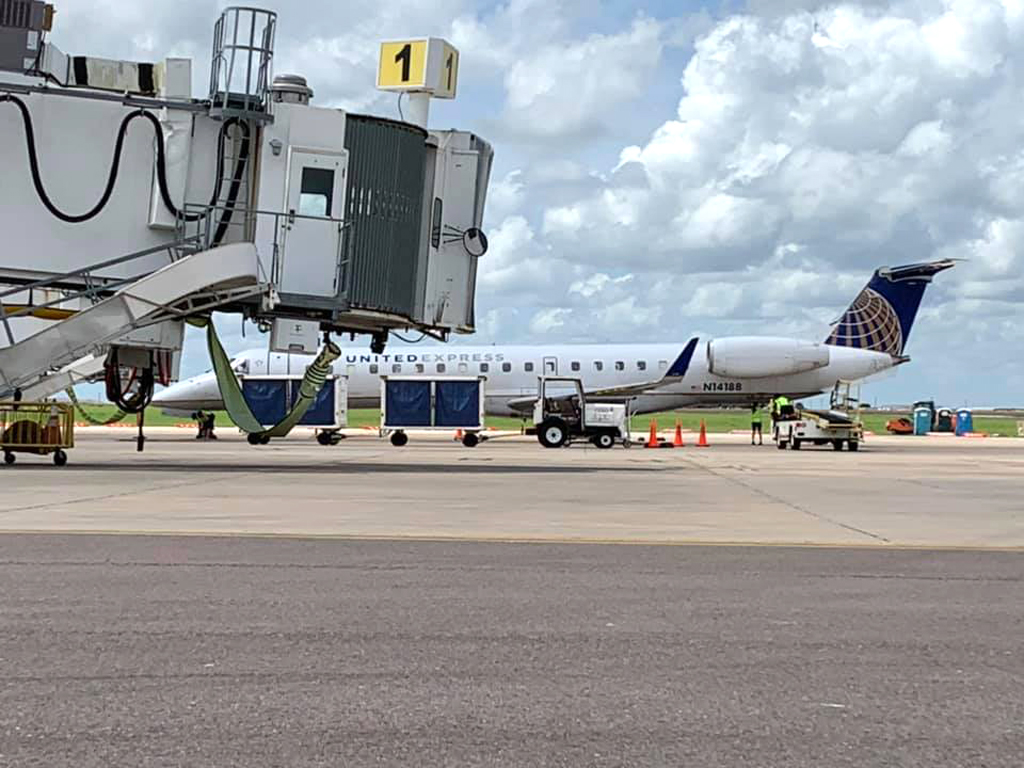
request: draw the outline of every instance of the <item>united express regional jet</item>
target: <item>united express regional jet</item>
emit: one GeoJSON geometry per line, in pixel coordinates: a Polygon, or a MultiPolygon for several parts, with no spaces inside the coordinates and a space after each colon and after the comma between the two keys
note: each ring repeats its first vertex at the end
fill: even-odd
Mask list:
{"type": "MultiPolygon", "coordinates": [[[[936,274],[955,265],[952,259],[897,267],[879,269],[821,343],[774,337],[692,338],[686,343],[565,345],[561,346],[405,347],[381,355],[348,348],[334,364],[334,374],[348,376],[349,408],[379,407],[381,375],[478,375],[486,377],[486,412],[494,416],[518,416],[528,414],[536,396],[538,375],[580,377],[587,392],[594,394],[634,393],[633,413],[649,413],[696,405],[717,406],[762,405],[780,393],[794,399],[818,395],[832,389],[838,381],[858,381],[909,361],[904,354],[909,334],[926,288],[936,274]]],[[[180,382],[158,393],[152,403],[171,413],[223,408],[215,375],[211,372],[180,382]]],[[[245,352],[232,359],[232,368],[240,375],[301,375],[313,356],[270,352],[264,349],[245,352]]]]}

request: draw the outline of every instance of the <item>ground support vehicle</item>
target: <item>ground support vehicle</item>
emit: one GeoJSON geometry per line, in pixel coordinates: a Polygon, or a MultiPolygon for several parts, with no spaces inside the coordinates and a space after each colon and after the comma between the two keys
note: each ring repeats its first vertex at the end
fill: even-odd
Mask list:
{"type": "Polygon", "coordinates": [[[835,451],[841,451],[845,443],[849,451],[858,451],[864,435],[863,424],[860,418],[859,388],[849,382],[839,381],[833,390],[829,410],[797,409],[776,419],[773,424],[773,438],[780,450],[788,447],[798,451],[805,443],[820,446],[831,445],[835,451]]]}
{"type": "Polygon", "coordinates": [[[840,451],[845,443],[849,451],[857,451],[863,439],[863,427],[859,421],[855,421],[835,412],[802,410],[793,418],[777,421],[774,426],[773,437],[779,449],[791,448],[798,451],[804,443],[822,446],[831,444],[834,450],[840,451]]]}
{"type": "Polygon", "coordinates": [[[538,440],[544,447],[553,448],[561,447],[576,441],[585,440],[602,449],[608,449],[619,443],[626,447],[631,446],[629,398],[612,398],[588,399],[584,391],[581,379],[569,377],[539,377],[538,397],[535,403],[533,420],[538,440]]]}

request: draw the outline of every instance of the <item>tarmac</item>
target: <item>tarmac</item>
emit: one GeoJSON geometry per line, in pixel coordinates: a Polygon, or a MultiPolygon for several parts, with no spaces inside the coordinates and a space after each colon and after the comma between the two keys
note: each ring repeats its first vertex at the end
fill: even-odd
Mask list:
{"type": "Polygon", "coordinates": [[[504,436],[468,450],[446,436],[416,435],[400,450],[366,432],[325,448],[303,435],[255,448],[223,429],[218,442],[196,442],[188,431],[150,429],[145,452],[136,453],[131,430],[83,429],[64,469],[29,455],[0,470],[0,761],[2,766],[610,766],[1019,766],[1024,752],[1024,440],[871,437],[860,453],[751,447],[742,436],[712,435],[709,448],[646,449],[542,448],[531,438],[504,436]]]}
{"type": "Polygon", "coordinates": [[[809,448],[781,451],[771,445],[751,446],[743,435],[710,435],[711,446],[671,449],[618,448],[603,451],[585,444],[557,450],[542,449],[534,438],[507,435],[467,450],[448,435],[413,435],[410,444],[400,450],[371,432],[358,432],[335,447],[321,447],[307,433],[255,448],[223,428],[216,442],[197,442],[188,429],[151,429],[144,453],[136,453],[132,430],[82,429],[67,467],[57,469],[44,458],[24,455],[11,467],[0,466],[0,530],[430,538],[489,540],[589,541],[1024,548],[1024,440],[874,436],[856,453],[809,448]]]}

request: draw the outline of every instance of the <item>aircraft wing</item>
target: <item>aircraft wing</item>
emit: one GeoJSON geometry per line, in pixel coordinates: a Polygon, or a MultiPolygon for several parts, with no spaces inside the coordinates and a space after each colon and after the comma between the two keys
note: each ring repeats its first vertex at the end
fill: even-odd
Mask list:
{"type": "MultiPolygon", "coordinates": [[[[629,383],[611,387],[595,388],[584,388],[585,395],[595,397],[629,397],[638,396],[650,390],[681,380],[686,374],[699,339],[695,336],[687,344],[673,363],[659,379],[629,383]]],[[[527,396],[509,401],[508,406],[513,409],[525,412],[531,409],[536,401],[536,396],[527,396]]],[[[567,394],[563,397],[569,397],[573,395],[567,394]]],[[[557,395],[554,399],[560,399],[557,395]]]]}

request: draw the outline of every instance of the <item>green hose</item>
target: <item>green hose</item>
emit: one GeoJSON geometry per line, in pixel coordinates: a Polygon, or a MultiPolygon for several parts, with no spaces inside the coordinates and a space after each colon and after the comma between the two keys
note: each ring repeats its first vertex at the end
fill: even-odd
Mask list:
{"type": "Polygon", "coordinates": [[[125,411],[121,410],[117,410],[113,415],[104,420],[95,417],[85,410],[77,398],[73,387],[68,387],[65,391],[75,408],[84,420],[96,426],[105,426],[119,422],[127,415],[125,411]]]}
{"type": "Polygon", "coordinates": [[[207,329],[207,344],[225,410],[234,424],[244,432],[261,437],[284,437],[296,426],[314,402],[331,371],[332,363],[341,355],[341,350],[332,342],[328,341],[315,359],[307,368],[299,388],[299,395],[288,414],[274,426],[266,428],[256,419],[246,401],[235,373],[232,369],[230,359],[222,347],[212,322],[202,323],[191,319],[192,324],[200,325],[205,324],[207,329]]]}

